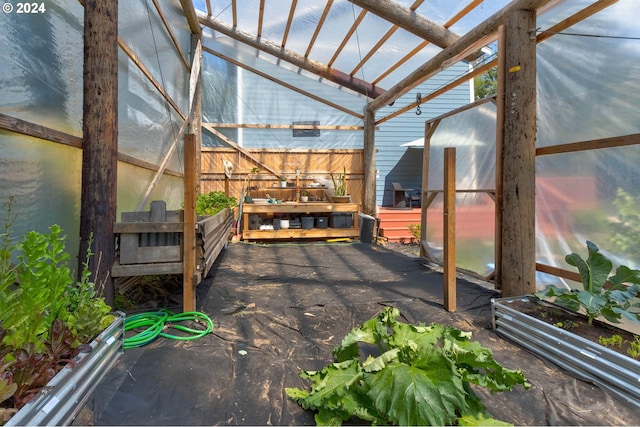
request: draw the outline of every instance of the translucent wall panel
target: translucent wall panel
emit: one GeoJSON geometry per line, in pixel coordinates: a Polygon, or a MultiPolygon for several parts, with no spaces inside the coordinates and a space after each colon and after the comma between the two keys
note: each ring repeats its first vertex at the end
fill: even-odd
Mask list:
{"type": "Polygon", "coordinates": [[[72,0],[63,0],[55,2],[45,2],[46,12],[36,14],[0,13],[0,50],[2,57],[0,64],[0,113],[4,114],[75,135],[81,136],[82,99],[83,9],[79,2],[72,0]]]}
{"type": "MultiPolygon", "coordinates": [[[[456,266],[486,276],[494,269],[495,204],[491,194],[495,188],[495,124],[496,106],[491,102],[487,102],[453,116],[440,121],[431,139],[431,145],[429,167],[429,190],[443,190],[444,164],[444,148],[449,147],[456,147],[456,189],[460,191],[456,197],[456,266]]],[[[440,191],[438,195],[427,209],[427,242],[432,256],[442,262],[443,234],[443,197],[440,191]]]]}
{"type": "MultiPolygon", "coordinates": [[[[156,172],[122,163],[118,164],[118,204],[117,217],[119,221],[121,212],[129,212],[136,211],[139,205],[148,191],[148,185],[153,179],[156,172]]],[[[167,204],[167,209],[172,210],[182,209],[184,190],[184,186],[182,178],[164,175],[150,194],[147,201],[142,210],[149,210],[151,201],[158,200],[164,200],[167,204]]]]}
{"type": "Polygon", "coordinates": [[[19,236],[33,230],[40,232],[47,232],[49,227],[54,224],[59,225],[67,236],[67,248],[72,257],[78,253],[77,237],[79,233],[81,166],[81,151],[75,148],[15,134],[0,130],[0,201],[3,205],[0,209],[2,221],[6,218],[5,204],[12,195],[16,200],[13,209],[15,219],[12,232],[13,236],[19,236]]]}

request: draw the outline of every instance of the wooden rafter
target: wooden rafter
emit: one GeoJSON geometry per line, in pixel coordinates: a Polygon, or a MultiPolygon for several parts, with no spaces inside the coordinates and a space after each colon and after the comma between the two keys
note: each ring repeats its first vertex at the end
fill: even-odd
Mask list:
{"type": "Polygon", "coordinates": [[[314,45],[318,35],[325,21],[328,14],[333,3],[333,0],[328,0],[318,23],[304,55],[307,59],[314,45]]]}
{"type": "Polygon", "coordinates": [[[82,147],[82,138],[78,137],[27,121],[0,113],[0,129],[6,130],[41,139],[80,148],[82,147]]]}
{"type": "Polygon", "coordinates": [[[166,92],[160,83],[155,78],[141,60],[122,38],[118,35],[118,45],[147,78],[158,91],[179,115],[184,120],[186,119],[186,115],[182,112],[175,102],[166,92]]]}
{"type": "Polygon", "coordinates": [[[360,7],[369,11],[415,35],[421,38],[429,41],[437,46],[444,48],[457,41],[460,37],[448,29],[418,14],[413,10],[409,9],[389,0],[348,0],[360,7]]]}
{"type": "Polygon", "coordinates": [[[350,110],[344,107],[329,101],[323,98],[301,89],[296,86],[275,78],[266,73],[260,71],[232,58],[213,49],[203,46],[203,50],[237,66],[247,70],[257,75],[274,82],[286,88],[301,94],[345,113],[361,119],[365,116],[350,110]]]}
{"type": "Polygon", "coordinates": [[[259,11],[257,34],[258,38],[262,37],[263,22],[264,16],[264,8],[265,0],[260,0],[259,11]]]}
{"type": "Polygon", "coordinates": [[[237,9],[237,7],[236,0],[232,0],[232,18],[233,26],[234,28],[238,26],[237,9]]]}
{"type": "Polygon", "coordinates": [[[193,5],[192,0],[180,0],[181,5],[186,19],[189,25],[191,32],[195,34],[201,34],[202,30],[200,26],[196,15],[196,11],[193,5]]]}
{"type": "Polygon", "coordinates": [[[181,50],[176,37],[169,24],[157,0],[153,0],[153,3],[157,11],[159,16],[162,21],[167,32],[172,41],[175,48],[178,54],[186,69],[190,72],[190,67],[188,62],[181,50]]]}
{"type": "MultiPolygon", "coordinates": [[[[430,41],[424,40],[397,62],[375,79],[373,81],[373,85],[378,83],[409,60],[430,43],[428,42],[430,41]]],[[[444,25],[445,28],[449,28],[465,16],[472,10],[485,0],[473,0],[447,21],[444,25]]]]}
{"type": "MultiPolygon", "coordinates": [[[[337,59],[349,40],[357,29],[360,24],[366,15],[368,11],[362,9],[360,13],[350,28],[343,40],[335,51],[333,56],[327,64],[328,67],[332,67],[333,64],[337,59]]],[[[354,75],[353,71],[350,75],[354,75]]]]}
{"type": "Polygon", "coordinates": [[[206,7],[208,15],[212,15],[211,2],[210,0],[206,0],[206,7]]]}
{"type": "Polygon", "coordinates": [[[295,11],[297,4],[297,0],[292,0],[292,2],[288,17],[287,22],[283,36],[282,42],[281,43],[281,47],[284,48],[287,40],[295,12],[295,11]]]}
{"type": "Polygon", "coordinates": [[[206,26],[231,38],[290,63],[297,67],[310,72],[344,87],[367,96],[374,99],[384,93],[384,90],[365,81],[349,75],[338,70],[332,69],[321,63],[302,56],[296,53],[267,40],[258,40],[255,36],[242,31],[216,18],[207,16],[202,12],[197,12],[201,23],[206,26]]]}
{"type": "MultiPolygon", "coordinates": [[[[354,75],[382,46],[399,28],[395,23],[379,40],[369,51],[354,68],[349,75],[354,75]]],[[[409,9],[415,11],[425,0],[416,0],[410,7],[409,9]]],[[[364,8],[362,12],[366,11],[364,8]]]]}
{"type": "Polygon", "coordinates": [[[420,101],[416,101],[376,121],[377,126],[378,125],[406,112],[447,92],[473,78],[486,72],[497,65],[498,61],[497,59],[494,60],[475,68],[468,73],[443,86],[423,97],[422,97],[420,101]]]}
{"type": "Polygon", "coordinates": [[[540,156],[554,154],[593,150],[597,149],[619,147],[631,145],[640,145],[640,134],[631,134],[629,135],[619,136],[594,140],[590,140],[544,147],[540,147],[536,149],[536,156],[540,156]]]}
{"type": "Polygon", "coordinates": [[[619,0],[599,0],[569,17],[559,22],[541,33],[537,35],[537,42],[539,43],[570,27],[583,20],[595,14],[618,1],[619,0]]]}
{"type": "Polygon", "coordinates": [[[496,37],[498,27],[503,24],[511,13],[518,10],[535,10],[553,0],[515,0],[468,32],[454,43],[450,45],[396,84],[393,88],[388,90],[382,95],[370,102],[367,108],[376,111],[404,94],[423,81],[450,65],[454,64],[464,57],[468,51],[474,47],[479,41],[485,40],[489,37],[496,37]]]}

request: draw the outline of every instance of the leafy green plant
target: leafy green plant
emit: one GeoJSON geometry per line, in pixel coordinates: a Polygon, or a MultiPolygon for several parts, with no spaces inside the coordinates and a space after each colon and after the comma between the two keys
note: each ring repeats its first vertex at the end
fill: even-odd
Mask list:
{"type": "Polygon", "coordinates": [[[608,347],[614,347],[619,348],[622,346],[623,342],[622,336],[617,334],[615,334],[609,337],[607,337],[600,336],[598,339],[599,344],[608,347]]]}
{"type": "Polygon", "coordinates": [[[623,253],[634,259],[640,258],[640,196],[634,196],[628,193],[621,188],[617,188],[616,197],[612,203],[617,211],[617,216],[616,221],[609,224],[612,230],[612,234],[609,240],[611,244],[618,248],[623,253]]]}
{"type": "Polygon", "coordinates": [[[596,318],[601,316],[613,323],[619,323],[622,317],[635,321],[640,321],[640,312],[630,311],[630,309],[640,309],[640,303],[635,300],[640,291],[640,270],[633,270],[623,265],[618,267],[614,275],[610,276],[614,264],[605,256],[593,242],[587,241],[588,256],[586,260],[574,252],[565,257],[566,262],[573,266],[577,267],[584,289],[562,289],[552,285],[533,294],[540,299],[552,299],[555,304],[576,312],[582,308],[586,313],[589,325],[596,318]],[[609,288],[605,287],[606,282],[610,284],[609,288]]]}
{"type": "Polygon", "coordinates": [[[225,208],[229,208],[231,209],[237,206],[237,199],[234,197],[227,197],[223,191],[216,191],[205,194],[199,194],[196,200],[196,215],[210,216],[214,215],[225,208]]]}
{"type": "Polygon", "coordinates": [[[30,232],[22,236],[22,241],[16,241],[11,237],[10,230],[14,217],[12,212],[13,198],[5,204],[7,214],[0,242],[0,421],[6,420],[48,383],[59,370],[79,352],[78,347],[92,339],[114,319],[108,314],[111,310],[90,280],[89,261],[91,255],[91,238],[80,282],[75,282],[75,274],[68,266],[69,256],[65,251],[64,237],[60,226],[52,225],[47,233],[30,232]]]}
{"type": "Polygon", "coordinates": [[[553,325],[555,326],[563,329],[569,330],[578,326],[580,325],[576,322],[569,320],[566,321],[562,322],[563,321],[557,322],[553,325]]]}
{"type": "Polygon", "coordinates": [[[526,390],[530,387],[521,371],[504,368],[494,360],[491,351],[470,340],[471,333],[435,323],[429,326],[408,324],[396,321],[400,314],[398,308],[388,307],[358,328],[352,330],[333,351],[335,361],[319,371],[302,371],[300,377],[311,380],[311,389],[286,388],[287,395],[306,409],[316,411],[315,420],[318,425],[340,425],[345,421],[366,422],[375,425],[439,425],[454,424],[463,425],[503,423],[491,418],[486,409],[471,387],[475,385],[485,387],[493,392],[508,391],[520,383],[526,390]],[[376,346],[380,354],[361,353],[367,344],[376,346]]]}
{"type": "Polygon", "coordinates": [[[635,359],[640,359],[640,337],[636,336],[634,340],[634,341],[629,342],[629,347],[627,350],[627,354],[631,357],[635,359]]]}
{"type": "Polygon", "coordinates": [[[421,236],[421,224],[409,224],[408,227],[410,234],[419,242],[420,242],[421,236]]]}
{"type": "Polygon", "coordinates": [[[334,194],[337,196],[347,196],[346,181],[346,168],[347,167],[343,166],[343,173],[340,173],[335,176],[332,174],[330,174],[333,183],[334,189],[334,194]]]}

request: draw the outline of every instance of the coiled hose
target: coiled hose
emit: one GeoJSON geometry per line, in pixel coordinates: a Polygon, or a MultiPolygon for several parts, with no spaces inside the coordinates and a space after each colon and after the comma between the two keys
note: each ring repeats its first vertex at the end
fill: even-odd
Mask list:
{"type": "Polygon", "coordinates": [[[205,314],[198,312],[187,312],[176,314],[168,310],[165,309],[158,311],[142,313],[126,317],[124,327],[125,333],[131,330],[145,328],[137,334],[124,338],[124,349],[128,349],[137,347],[141,347],[150,343],[159,337],[177,340],[186,341],[194,340],[202,337],[212,332],[214,328],[212,320],[205,314]],[[202,323],[207,327],[204,329],[194,329],[176,323],[186,321],[192,321],[202,323]],[[178,331],[188,334],[189,335],[176,335],[165,332],[170,327],[178,331]]]}

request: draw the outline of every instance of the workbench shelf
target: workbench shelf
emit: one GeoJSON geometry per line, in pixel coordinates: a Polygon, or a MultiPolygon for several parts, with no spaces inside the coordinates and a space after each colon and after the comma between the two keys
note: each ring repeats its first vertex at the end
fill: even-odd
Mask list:
{"type": "Polygon", "coordinates": [[[306,202],[287,202],[280,204],[268,204],[246,203],[242,207],[243,223],[242,240],[295,239],[317,239],[350,238],[359,237],[360,233],[358,221],[359,204],[353,203],[306,202]],[[276,218],[293,218],[305,216],[323,216],[323,214],[330,218],[332,214],[349,214],[353,217],[349,228],[332,228],[334,227],[303,229],[305,228],[273,229],[250,229],[250,217],[257,214],[263,222],[268,222],[276,218]]]}

